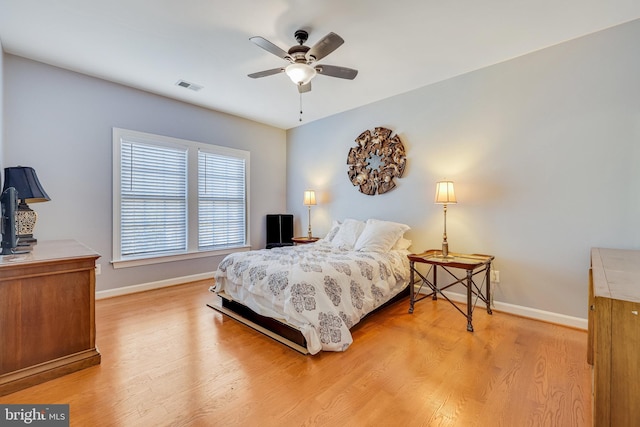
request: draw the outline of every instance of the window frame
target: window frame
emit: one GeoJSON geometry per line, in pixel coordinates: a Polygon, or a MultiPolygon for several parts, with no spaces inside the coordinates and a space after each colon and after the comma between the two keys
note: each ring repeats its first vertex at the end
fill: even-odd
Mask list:
{"type": "Polygon", "coordinates": [[[113,134],[113,239],[112,258],[111,262],[114,268],[120,268],[223,255],[233,252],[250,250],[250,184],[250,152],[243,150],[148,133],[113,127],[113,134]],[[187,247],[186,251],[166,254],[142,256],[129,256],[123,257],[121,253],[121,176],[121,145],[123,141],[152,145],[186,149],[187,153],[187,247]],[[245,163],[245,242],[240,245],[215,248],[199,248],[198,182],[199,178],[198,163],[198,154],[200,150],[210,153],[243,159],[245,163]]]}

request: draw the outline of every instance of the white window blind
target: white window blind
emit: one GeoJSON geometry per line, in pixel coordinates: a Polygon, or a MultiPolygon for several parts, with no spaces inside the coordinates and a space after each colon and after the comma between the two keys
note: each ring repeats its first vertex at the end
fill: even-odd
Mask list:
{"type": "Polygon", "coordinates": [[[120,229],[121,257],[141,257],[160,254],[185,252],[187,248],[187,150],[183,148],[175,148],[141,143],[123,140],[121,144],[120,229]]]}
{"type": "Polygon", "coordinates": [[[201,150],[198,154],[198,177],[199,249],[217,248],[243,245],[245,243],[246,227],[245,159],[208,152],[201,150]]]}

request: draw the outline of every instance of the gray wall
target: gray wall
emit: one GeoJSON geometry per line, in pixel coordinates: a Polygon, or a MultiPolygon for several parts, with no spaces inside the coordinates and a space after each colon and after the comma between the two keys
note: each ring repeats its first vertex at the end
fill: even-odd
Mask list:
{"type": "Polygon", "coordinates": [[[494,300],[581,318],[586,318],[589,252],[594,246],[640,249],[640,56],[638,50],[640,23],[638,20],[357,109],[287,131],[287,164],[289,176],[287,193],[288,209],[299,217],[298,235],[306,228],[306,210],[301,201],[305,187],[315,188],[320,203],[311,210],[314,234],[322,236],[329,228],[331,219],[374,217],[408,223],[414,252],[441,247],[443,208],[433,203],[435,182],[444,178],[454,180],[459,204],[449,206],[447,228],[451,251],[494,254],[501,277],[494,300]],[[368,196],[359,193],[347,178],[346,156],[360,132],[378,126],[388,127],[400,136],[408,153],[408,167],[397,188],[384,195],[368,196]]]}
{"type": "Polygon", "coordinates": [[[33,166],[52,201],[30,206],[40,215],[34,233],[37,239],[77,239],[101,254],[102,275],[97,278],[98,291],[215,271],[221,256],[114,270],[109,263],[112,252],[112,126],[251,151],[250,190],[250,226],[252,247],[264,247],[264,214],[285,211],[286,203],[286,131],[209,110],[11,55],[4,55],[4,88],[5,166],[26,165],[33,166]]]}

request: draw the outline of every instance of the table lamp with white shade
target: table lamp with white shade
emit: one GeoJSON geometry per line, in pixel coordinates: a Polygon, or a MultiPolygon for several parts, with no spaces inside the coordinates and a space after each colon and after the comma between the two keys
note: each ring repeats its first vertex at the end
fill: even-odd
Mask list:
{"type": "Polygon", "coordinates": [[[447,204],[453,204],[457,203],[457,202],[454,190],[454,186],[452,181],[440,181],[436,183],[435,202],[437,204],[442,204],[444,208],[444,229],[442,247],[442,257],[448,257],[449,255],[446,226],[446,220],[447,204]]]}
{"type": "Polygon", "coordinates": [[[304,197],[303,204],[308,207],[308,238],[310,239],[312,238],[311,219],[310,213],[311,211],[311,206],[316,204],[315,190],[305,190],[304,193],[304,197]]]}

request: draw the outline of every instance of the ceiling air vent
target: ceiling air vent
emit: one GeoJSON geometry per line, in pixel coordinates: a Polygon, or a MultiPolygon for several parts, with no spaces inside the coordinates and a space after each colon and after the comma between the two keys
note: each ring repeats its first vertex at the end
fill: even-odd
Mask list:
{"type": "Polygon", "coordinates": [[[194,84],[183,80],[179,80],[176,84],[178,86],[189,89],[194,91],[198,91],[202,89],[203,87],[204,86],[194,84]]]}

